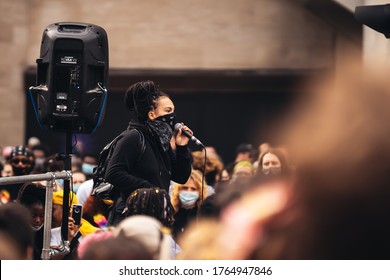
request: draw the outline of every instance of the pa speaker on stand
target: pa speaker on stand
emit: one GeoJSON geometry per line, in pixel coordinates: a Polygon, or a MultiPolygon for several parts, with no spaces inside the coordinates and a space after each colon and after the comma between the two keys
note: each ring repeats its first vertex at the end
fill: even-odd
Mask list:
{"type": "MultiPolygon", "coordinates": [[[[66,136],[65,154],[58,155],[60,159],[64,160],[64,170],[71,171],[72,133],[93,133],[103,120],[107,95],[108,73],[108,44],[107,35],[104,29],[96,25],[84,23],[70,22],[62,22],[49,25],[44,30],[41,42],[40,56],[37,60],[37,85],[30,87],[29,93],[39,125],[45,132],[64,132],[66,136]]],[[[60,246],[61,250],[54,252],[64,255],[68,254],[72,249],[68,240],[68,219],[69,215],[71,180],[64,180],[63,211],[61,234],[63,242],[60,246]]],[[[45,233],[44,238],[48,236],[49,232],[45,224],[45,233]]]]}

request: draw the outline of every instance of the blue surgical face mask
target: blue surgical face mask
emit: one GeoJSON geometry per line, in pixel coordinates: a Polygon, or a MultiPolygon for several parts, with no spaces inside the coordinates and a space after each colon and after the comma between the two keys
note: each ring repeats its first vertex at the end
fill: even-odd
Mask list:
{"type": "Polygon", "coordinates": [[[83,163],[82,166],[82,172],[87,175],[92,175],[95,167],[97,166],[92,164],[87,163],[83,163]]]}
{"type": "Polygon", "coordinates": [[[79,188],[81,184],[73,184],[73,192],[76,193],[77,193],[77,191],[79,188]]]}
{"type": "Polygon", "coordinates": [[[57,181],[56,179],[57,183],[63,186],[64,184],[64,179],[57,179],[57,181]]]}
{"type": "Polygon", "coordinates": [[[199,193],[197,192],[185,191],[181,191],[179,194],[179,199],[182,205],[185,206],[192,206],[196,203],[199,198],[199,193]]]}

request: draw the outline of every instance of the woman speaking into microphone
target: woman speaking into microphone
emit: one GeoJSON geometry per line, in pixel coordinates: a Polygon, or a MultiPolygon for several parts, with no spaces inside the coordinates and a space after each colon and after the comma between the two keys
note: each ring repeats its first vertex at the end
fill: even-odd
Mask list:
{"type": "Polygon", "coordinates": [[[141,188],[160,188],[164,191],[168,191],[171,180],[184,184],[188,179],[191,173],[191,160],[189,151],[187,147],[189,140],[188,136],[184,135],[183,131],[192,134],[192,132],[187,126],[183,125],[175,133],[175,106],[167,94],[159,90],[152,81],[142,81],[131,85],[125,93],[125,104],[134,113],[127,129],[122,132],[117,142],[107,168],[106,181],[110,182],[119,191],[119,196],[114,202],[109,223],[113,226],[125,218],[123,212],[127,197],[135,190],[141,188]],[[170,144],[174,140],[175,150],[170,144]]]}

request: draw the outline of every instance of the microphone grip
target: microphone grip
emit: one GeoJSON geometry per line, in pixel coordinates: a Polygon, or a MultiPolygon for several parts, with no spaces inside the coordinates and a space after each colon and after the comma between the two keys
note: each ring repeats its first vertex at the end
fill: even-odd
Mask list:
{"type": "Polygon", "coordinates": [[[180,130],[181,128],[181,133],[187,137],[192,141],[196,143],[198,145],[204,147],[204,146],[201,141],[187,131],[182,129],[182,125],[178,123],[175,126],[175,130],[180,130]]]}
{"type": "Polygon", "coordinates": [[[193,138],[196,138],[194,136],[187,131],[185,130],[181,130],[182,134],[189,138],[189,139],[193,140],[193,138]]]}

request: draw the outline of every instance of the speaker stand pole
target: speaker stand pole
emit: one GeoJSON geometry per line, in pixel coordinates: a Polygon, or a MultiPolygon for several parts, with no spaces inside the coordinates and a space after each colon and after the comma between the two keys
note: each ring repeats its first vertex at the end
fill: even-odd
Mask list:
{"type": "MultiPolygon", "coordinates": [[[[62,239],[66,246],[68,242],[69,244],[68,237],[68,221],[70,208],[70,204],[71,204],[69,199],[70,191],[70,187],[71,183],[70,179],[65,179],[64,182],[63,209],[62,220],[61,233],[62,239]]],[[[71,164],[72,142],[72,137],[73,135],[71,131],[67,131],[66,134],[66,148],[64,158],[64,170],[71,172],[71,164]]],[[[72,201],[75,197],[71,197],[72,201]]]]}

